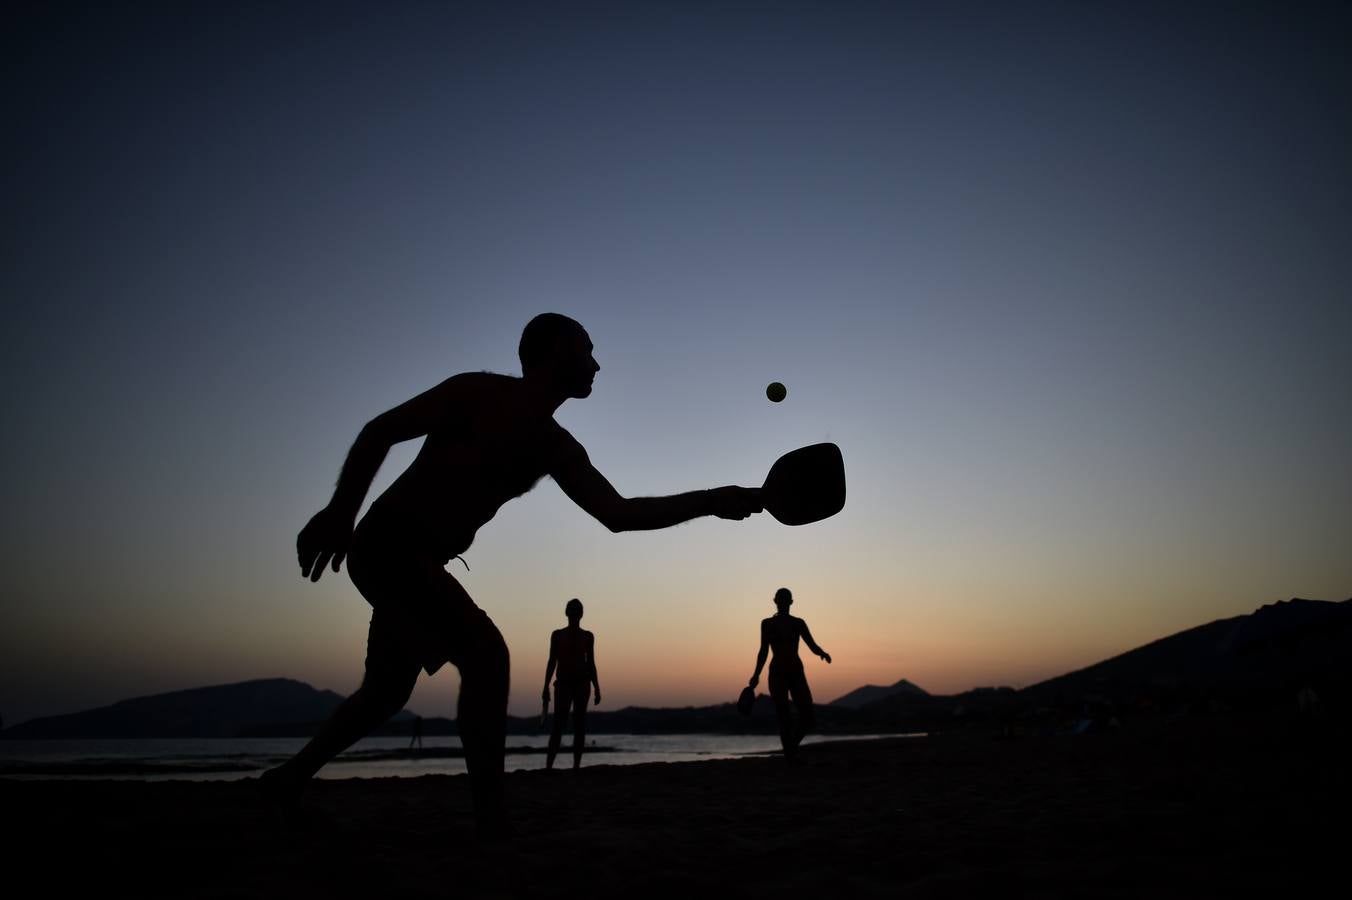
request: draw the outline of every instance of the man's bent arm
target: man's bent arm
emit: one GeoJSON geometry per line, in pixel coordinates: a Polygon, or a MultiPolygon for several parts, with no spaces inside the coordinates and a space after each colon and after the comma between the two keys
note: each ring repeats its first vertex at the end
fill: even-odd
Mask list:
{"type": "Polygon", "coordinates": [[[375,475],[385,459],[392,444],[382,442],[370,428],[374,420],[363,428],[349,451],[341,470],[329,507],[336,513],[355,520],[375,475]]]}
{"type": "Polygon", "coordinates": [[[362,428],[344,463],[334,495],[329,504],[313,516],[297,537],[297,554],[303,577],[316,581],[330,562],[336,573],[347,553],[356,517],[376,472],[393,444],[426,434],[446,419],[454,405],[454,398],[460,390],[458,379],[463,376],[455,376],[430,390],[378,416],[362,428]]]}
{"type": "Polygon", "coordinates": [[[583,447],[566,433],[551,473],[560,487],[574,502],[613,532],[661,529],[706,515],[716,515],[723,518],[740,519],[762,510],[758,489],[732,486],[659,497],[627,498],[621,496],[608,481],[591,463],[583,447]]]}
{"type": "Polygon", "coordinates": [[[458,386],[455,377],[375,417],[362,428],[343,465],[330,507],[338,512],[355,518],[374,478],[390,449],[394,444],[426,435],[449,414],[458,386]]]}
{"type": "Polygon", "coordinates": [[[595,654],[595,643],[593,637],[587,649],[587,661],[595,696],[599,698],[600,694],[599,681],[599,677],[596,665],[595,654]]]}
{"type": "Polygon", "coordinates": [[[801,632],[801,636],[805,643],[814,654],[823,659],[829,662],[830,660],[829,655],[814,641],[805,621],[802,621],[801,632]]]}
{"type": "Polygon", "coordinates": [[[557,661],[556,648],[556,635],[551,634],[550,649],[544,681],[543,698],[547,701],[549,697],[549,685],[555,669],[557,661]]]}

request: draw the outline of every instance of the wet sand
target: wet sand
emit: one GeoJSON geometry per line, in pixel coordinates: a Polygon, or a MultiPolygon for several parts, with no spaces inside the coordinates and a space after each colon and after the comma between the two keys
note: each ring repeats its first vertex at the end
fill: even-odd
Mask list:
{"type": "Polygon", "coordinates": [[[1217,715],[1192,719],[1137,721],[1101,734],[997,737],[988,728],[917,738],[818,745],[795,767],[776,757],[612,767],[596,756],[581,772],[514,772],[508,780],[518,836],[496,844],[476,840],[465,777],[319,781],[307,796],[301,821],[287,820],[259,801],[251,782],[0,781],[7,882],[32,875],[36,893],[87,891],[185,897],[414,897],[879,896],[1197,897],[1301,893],[1341,866],[1349,809],[1348,728],[1275,716],[1217,715]]]}

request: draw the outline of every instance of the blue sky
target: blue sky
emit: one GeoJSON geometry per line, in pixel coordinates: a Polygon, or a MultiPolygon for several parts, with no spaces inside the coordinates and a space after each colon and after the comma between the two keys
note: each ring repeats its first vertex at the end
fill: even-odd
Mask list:
{"type": "MultiPolygon", "coordinates": [[[[783,584],[836,662],[808,671],[819,699],[903,676],[933,691],[1039,680],[1195,624],[1295,595],[1336,600],[1352,595],[1346,511],[1352,503],[1352,316],[1348,16],[1340,5],[1135,5],[1105,12],[1070,4],[413,4],[235,9],[198,4],[118,10],[47,6],[19,16],[5,72],[13,141],[6,155],[5,558],[0,580],[0,713],[7,723],[176,687],[278,675],[348,691],[359,681],[368,609],[344,576],[305,584],[294,567],[294,533],[327,498],[348,445],[368,418],[460,370],[515,372],[519,328],[540,310],[572,314],[591,331],[602,367],[593,396],[558,414],[622,493],[650,494],[758,480],[780,452],[823,439],[843,446],[852,492],[844,513],[815,527],[703,520],[663,533],[611,536],[544,482],[483,530],[458,574],[513,648],[513,711],[533,709],[551,630],[570,596],[586,602],[609,706],[730,701],[754,664],[758,622],[783,584]],[[789,386],[784,404],[765,401],[770,380],[789,386]]],[[[424,714],[449,714],[457,682],[450,672],[422,682],[411,705],[424,714]]],[[[413,455],[400,446],[381,469],[378,491],[413,455]]]]}

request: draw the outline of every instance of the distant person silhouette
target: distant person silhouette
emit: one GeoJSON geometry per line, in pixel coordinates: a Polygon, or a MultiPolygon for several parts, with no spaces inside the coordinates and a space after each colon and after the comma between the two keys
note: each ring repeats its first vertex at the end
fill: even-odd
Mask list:
{"type": "Polygon", "coordinates": [[[412,750],[416,744],[419,750],[423,748],[423,721],[421,716],[415,716],[411,730],[411,738],[408,750],[412,750]]]}
{"type": "Polygon", "coordinates": [[[793,602],[792,593],[786,588],[780,588],[773,597],[779,612],[761,622],[761,641],[754,673],[749,682],[749,687],[756,688],[769,651],[773,650],[769,671],[769,688],[776,712],[784,755],[788,760],[796,759],[798,746],[806,733],[816,727],[812,698],[798,650],[799,638],[803,640],[811,651],[830,665],[831,657],[815,643],[805,621],[788,613],[793,602]],[[798,720],[795,727],[789,697],[798,710],[798,720]]]}
{"type": "Polygon", "coordinates": [[[581,601],[575,598],[566,603],[565,612],[569,625],[552,633],[542,698],[547,705],[550,695],[549,681],[558,669],[554,686],[554,723],[547,750],[546,769],[552,769],[562,738],[563,728],[571,706],[573,721],[573,769],[580,768],[585,739],[585,713],[590,689],[594,689],[594,703],[599,704],[601,700],[594,650],[594,634],[579,627],[584,610],[581,601]]]}
{"type": "Polygon", "coordinates": [[[704,515],[740,520],[761,510],[760,489],[731,486],[662,497],[625,498],[593,467],[583,446],[554,420],[553,414],[566,399],[588,397],[598,369],[589,335],[578,322],[560,314],[542,313],[523,329],[519,349],[523,375],[519,378],[483,372],[459,374],[371,420],[361,430],[344,463],[332,500],[309,521],[296,540],[301,573],[315,582],[329,563],[336,573],[344,557],[349,559],[351,580],[372,608],[363,682],[294,758],[263,775],[262,788],[278,804],[293,806],[307,781],[328,761],[398,712],[408,699],[421,669],[432,674],[448,661],[461,671],[458,721],[479,829],[486,837],[509,833],[502,785],[509,676],[509,652],[497,627],[444,566],[468,549],[476,533],[509,500],[528,492],[541,477],[550,474],[569,498],[612,531],[665,528],[704,515]],[[413,462],[354,524],[369,486],[392,444],[426,437],[413,462]]]}

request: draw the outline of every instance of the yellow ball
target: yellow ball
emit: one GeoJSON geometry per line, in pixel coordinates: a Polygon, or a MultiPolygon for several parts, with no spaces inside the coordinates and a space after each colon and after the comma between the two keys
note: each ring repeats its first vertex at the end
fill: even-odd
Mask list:
{"type": "Polygon", "coordinates": [[[785,399],[787,392],[786,386],[779,382],[771,382],[766,389],[766,396],[773,402],[778,403],[785,399]]]}

